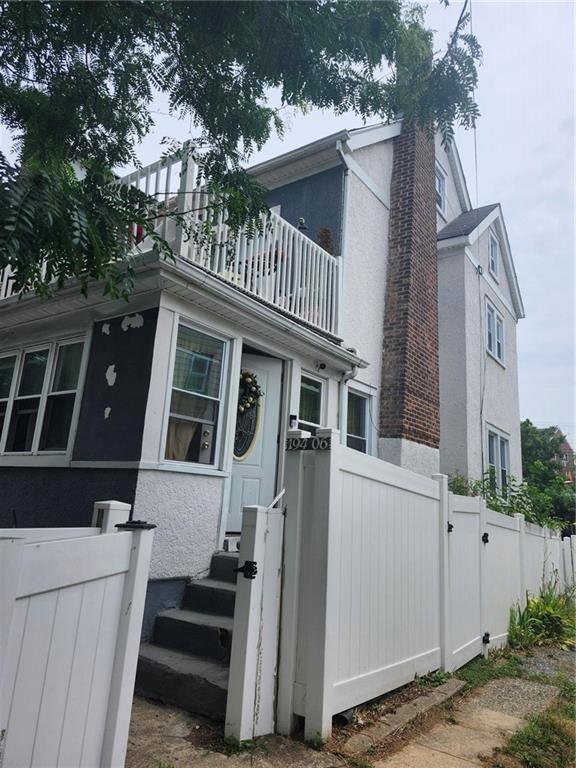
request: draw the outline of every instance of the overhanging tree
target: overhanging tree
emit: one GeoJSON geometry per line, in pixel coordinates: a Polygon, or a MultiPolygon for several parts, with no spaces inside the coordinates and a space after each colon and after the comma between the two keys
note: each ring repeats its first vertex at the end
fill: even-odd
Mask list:
{"type": "Polygon", "coordinates": [[[267,93],[278,88],[283,106],[327,108],[338,113],[352,110],[361,117],[394,118],[401,111],[405,119],[428,130],[438,129],[449,142],[455,124],[472,126],[479,112],[473,99],[480,49],[474,37],[466,33],[466,4],[444,52],[432,54],[432,33],[424,27],[422,10],[406,8],[404,0],[369,2],[338,0],[255,2],[158,2],[146,0],[100,2],[0,2],[0,118],[15,140],[16,160],[0,152],[0,268],[9,267],[15,274],[15,290],[45,293],[74,276],[85,292],[89,279],[103,279],[105,292],[128,295],[132,285],[134,256],[127,229],[136,223],[160,252],[170,255],[170,247],[155,230],[152,202],[139,191],[118,185],[112,169],[136,160],[135,146],[152,127],[150,105],[157,91],[166,93],[173,113],[193,119],[198,139],[186,150],[199,159],[216,204],[211,213],[228,209],[233,231],[265,209],[264,192],[243,169],[252,152],[263,145],[273,130],[283,133],[280,112],[269,104],[267,93]]]}

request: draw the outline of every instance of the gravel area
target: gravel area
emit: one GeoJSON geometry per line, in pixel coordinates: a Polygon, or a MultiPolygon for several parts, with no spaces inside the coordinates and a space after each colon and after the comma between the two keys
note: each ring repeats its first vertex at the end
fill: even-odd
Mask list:
{"type": "Polygon", "coordinates": [[[559,691],[556,686],[543,684],[520,679],[503,678],[492,681],[480,689],[473,696],[474,703],[480,707],[500,711],[518,717],[524,717],[530,714],[543,711],[549,706],[559,691]]]}
{"type": "Polygon", "coordinates": [[[525,659],[523,663],[524,671],[529,675],[540,675],[554,679],[558,674],[564,674],[574,679],[576,671],[576,653],[574,649],[563,649],[541,647],[533,650],[525,659]]]}

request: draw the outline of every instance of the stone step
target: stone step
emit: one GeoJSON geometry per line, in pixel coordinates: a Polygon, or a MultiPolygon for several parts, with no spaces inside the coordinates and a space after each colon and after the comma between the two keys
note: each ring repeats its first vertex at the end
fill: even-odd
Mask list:
{"type": "Polygon", "coordinates": [[[218,616],[185,609],[170,609],[159,613],[156,619],[154,631],[154,644],[211,658],[229,664],[233,624],[233,619],[228,616],[218,616]]]}
{"type": "Polygon", "coordinates": [[[226,581],[207,578],[191,582],[186,587],[182,607],[191,610],[203,613],[233,617],[235,600],[235,584],[226,581]]]}
{"type": "Polygon", "coordinates": [[[210,578],[222,581],[227,581],[232,583],[236,583],[238,574],[234,573],[234,569],[238,567],[239,563],[239,558],[238,553],[226,552],[217,552],[212,557],[210,569],[210,578]]]}
{"type": "Polygon", "coordinates": [[[137,694],[177,706],[192,713],[202,715],[216,721],[223,721],[225,716],[228,681],[228,667],[221,662],[200,656],[158,646],[154,644],[142,644],[140,649],[135,688],[137,694]]]}

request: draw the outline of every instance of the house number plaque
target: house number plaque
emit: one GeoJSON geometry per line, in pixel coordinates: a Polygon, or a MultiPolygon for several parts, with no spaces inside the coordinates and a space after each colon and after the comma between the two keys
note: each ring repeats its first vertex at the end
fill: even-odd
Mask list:
{"type": "Polygon", "coordinates": [[[331,446],[331,437],[325,437],[313,436],[306,438],[287,438],[286,447],[286,451],[317,450],[330,450],[331,446]]]}

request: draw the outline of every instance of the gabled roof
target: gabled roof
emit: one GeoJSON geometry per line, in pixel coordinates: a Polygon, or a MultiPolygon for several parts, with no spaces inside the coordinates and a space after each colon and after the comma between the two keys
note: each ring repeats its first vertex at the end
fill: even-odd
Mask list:
{"type": "Polygon", "coordinates": [[[467,248],[473,245],[487,228],[492,226],[498,238],[504,267],[511,293],[514,310],[517,318],[523,318],[525,314],[517,276],[515,269],[505,223],[500,204],[496,203],[468,211],[461,214],[438,233],[437,238],[439,251],[449,251],[454,248],[467,248]]]}
{"type": "Polygon", "coordinates": [[[441,240],[468,235],[472,233],[479,225],[494,209],[498,208],[499,203],[489,205],[466,211],[461,214],[443,228],[437,235],[437,240],[441,240]]]}

